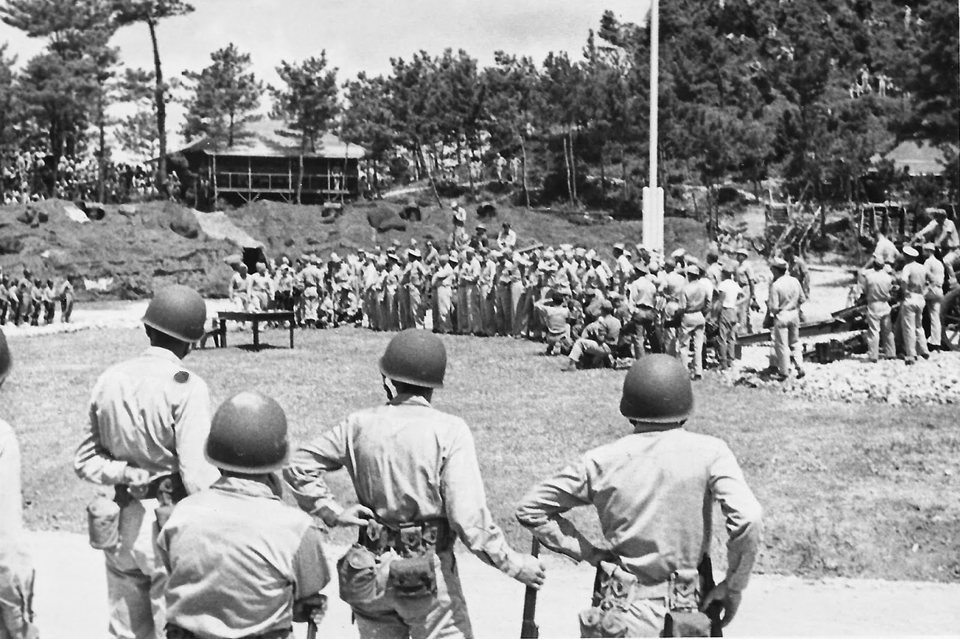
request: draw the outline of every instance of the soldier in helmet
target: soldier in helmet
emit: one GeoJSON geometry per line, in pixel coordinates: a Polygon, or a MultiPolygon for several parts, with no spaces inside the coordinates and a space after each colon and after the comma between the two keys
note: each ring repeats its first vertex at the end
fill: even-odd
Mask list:
{"type": "MultiPolygon", "coordinates": [[[[32,605],[34,585],[34,571],[31,558],[27,551],[22,522],[22,503],[19,448],[14,430],[0,417],[0,636],[4,639],[35,639],[39,636],[37,628],[34,624],[32,605]]],[[[12,367],[12,358],[4,333],[0,329],[0,388],[12,367]]]]}
{"type": "Polygon", "coordinates": [[[154,551],[154,530],[175,503],[187,495],[203,490],[219,477],[219,472],[204,457],[203,448],[210,428],[211,410],[208,387],[199,376],[183,368],[181,361],[203,335],[207,309],[200,295],[189,287],[177,285],[159,291],[152,299],[142,320],[151,346],[135,358],[116,364],[101,375],[93,390],[89,408],[89,426],[75,456],[74,467],[81,479],[113,488],[119,511],[119,545],[105,549],[110,616],[109,635],[113,637],[164,638],[164,570],[157,563],[154,551]]]}
{"type": "Polygon", "coordinates": [[[710,620],[700,612],[716,602],[723,608],[722,625],[728,624],[736,614],[754,562],[761,537],[761,507],[747,485],[735,457],[723,441],[682,428],[693,411],[693,394],[688,372],[675,357],[655,353],[636,360],[625,379],[619,412],[631,422],[633,432],[616,441],[592,450],[552,478],[533,487],[521,501],[516,516],[547,548],[598,567],[592,607],[580,614],[581,637],[710,636],[710,620]],[[714,500],[719,502],[726,520],[728,565],[725,580],[714,587],[708,556],[714,500]],[[601,549],[586,539],[563,514],[579,505],[595,507],[608,548],[601,549]]]}
{"type": "Polygon", "coordinates": [[[178,504],[157,540],[158,556],[169,575],[166,583],[167,639],[190,639],[210,637],[249,637],[284,639],[292,638],[292,621],[306,621],[305,608],[320,608],[315,614],[322,614],[324,599],[318,593],[330,581],[318,526],[310,516],[282,502],[282,483],[277,474],[288,459],[287,419],[276,400],[256,392],[242,392],[226,400],[215,413],[204,451],[208,461],[220,469],[221,477],[209,489],[190,496],[178,504]]]}
{"type": "Polygon", "coordinates": [[[462,419],[436,410],[430,404],[434,390],[443,386],[447,357],[442,341],[430,332],[411,328],[393,337],[379,363],[388,404],[357,412],[298,451],[283,473],[302,508],[333,526],[359,526],[359,541],[338,564],[341,598],[352,606],[361,637],[473,637],[452,550],[457,538],[481,560],[525,584],[538,588],[544,580],[544,570],[538,559],[512,551],[487,507],[471,431],[462,419]],[[326,485],[324,474],[345,467],[353,481],[359,504],[343,508],[326,485]]]}

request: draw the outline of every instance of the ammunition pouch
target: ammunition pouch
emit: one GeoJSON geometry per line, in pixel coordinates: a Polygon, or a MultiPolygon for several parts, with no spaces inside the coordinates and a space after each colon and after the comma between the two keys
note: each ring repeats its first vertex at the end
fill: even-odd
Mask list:
{"type": "Polygon", "coordinates": [[[381,561],[373,552],[359,544],[354,544],[337,563],[340,598],[350,605],[369,603],[383,596],[385,589],[385,580],[381,578],[381,561]]]}
{"type": "Polygon", "coordinates": [[[393,589],[395,596],[402,599],[416,599],[430,597],[437,593],[437,583],[435,565],[436,554],[432,551],[420,557],[401,559],[396,559],[390,563],[388,583],[393,589]]]}
{"type": "Polygon", "coordinates": [[[699,604],[702,598],[700,574],[697,569],[675,571],[669,581],[668,612],[665,619],[663,636],[670,637],[711,637],[711,620],[706,614],[699,611],[699,604]]]}
{"type": "Polygon", "coordinates": [[[439,552],[450,550],[453,546],[455,538],[446,519],[437,519],[393,525],[372,521],[364,528],[360,529],[358,543],[378,555],[391,550],[402,558],[420,557],[432,551],[439,552]]]}

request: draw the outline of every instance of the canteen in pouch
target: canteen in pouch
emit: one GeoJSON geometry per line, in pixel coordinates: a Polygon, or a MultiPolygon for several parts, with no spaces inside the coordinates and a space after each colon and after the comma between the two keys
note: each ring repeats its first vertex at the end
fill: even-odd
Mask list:
{"type": "Polygon", "coordinates": [[[97,497],[87,505],[88,533],[90,546],[95,549],[106,550],[116,548],[120,542],[119,526],[120,506],[112,500],[102,495],[97,497]]]}

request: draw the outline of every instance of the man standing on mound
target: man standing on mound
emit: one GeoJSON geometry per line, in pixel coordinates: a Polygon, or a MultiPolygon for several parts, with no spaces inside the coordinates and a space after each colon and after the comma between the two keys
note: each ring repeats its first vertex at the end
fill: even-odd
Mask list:
{"type": "Polygon", "coordinates": [[[656,353],[637,359],[625,379],[619,412],[631,422],[633,432],[612,443],[594,449],[556,475],[531,489],[518,506],[517,519],[551,550],[598,567],[591,608],[580,613],[581,637],[712,636],[734,619],[749,577],[761,538],[761,508],[746,483],[734,455],[723,441],[683,429],[693,410],[693,394],[688,372],[676,358],[656,353]],[[724,582],[714,586],[710,559],[713,501],[719,502],[726,520],[728,565],[724,582]],[[577,506],[595,507],[607,548],[596,547],[562,515],[577,506]]]}
{"type": "Polygon", "coordinates": [[[83,480],[114,487],[116,504],[120,507],[117,546],[105,549],[110,620],[109,636],[124,639],[163,639],[165,619],[164,590],[167,575],[155,557],[154,544],[156,533],[176,502],[207,487],[219,477],[219,471],[204,459],[204,448],[211,422],[211,407],[208,387],[199,376],[182,368],[181,361],[203,335],[207,309],[201,296],[191,288],[177,285],[159,291],[151,301],[142,320],[151,346],[138,356],[110,368],[100,376],[92,392],[87,433],[75,454],[74,469],[83,480]]]}
{"type": "Polygon", "coordinates": [[[474,637],[453,554],[454,541],[459,538],[478,558],[528,586],[538,587],[544,582],[544,569],[538,559],[512,551],[488,510],[471,431],[462,419],[439,411],[430,406],[434,390],[443,386],[446,363],[446,350],[438,337],[424,330],[408,329],[392,338],[379,364],[388,403],[357,412],[298,451],[283,474],[302,508],[332,526],[359,526],[359,540],[338,563],[341,598],[351,605],[361,638],[474,637]],[[346,467],[360,503],[343,508],[326,485],[325,473],[346,467]]]}

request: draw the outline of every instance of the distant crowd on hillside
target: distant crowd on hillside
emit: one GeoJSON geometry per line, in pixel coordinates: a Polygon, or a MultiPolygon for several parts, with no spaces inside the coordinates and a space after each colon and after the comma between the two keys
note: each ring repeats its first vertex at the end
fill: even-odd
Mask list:
{"type": "MultiPolygon", "coordinates": [[[[99,165],[95,157],[79,158],[63,156],[55,164],[51,155],[39,150],[32,150],[3,155],[0,159],[0,187],[2,191],[2,202],[6,205],[34,202],[54,198],[70,200],[99,200],[99,165]]],[[[104,186],[103,201],[110,203],[117,203],[156,198],[160,195],[154,183],[153,169],[143,164],[106,162],[104,168],[104,186]]],[[[171,193],[175,195],[181,191],[177,173],[173,172],[169,176],[171,193]]]]}
{"type": "Polygon", "coordinates": [[[19,277],[4,272],[0,266],[0,325],[28,325],[35,326],[54,324],[57,307],[60,307],[60,321],[64,323],[70,322],[74,304],[74,287],[67,278],[57,282],[53,279],[35,276],[29,269],[23,268],[19,277]]]}

